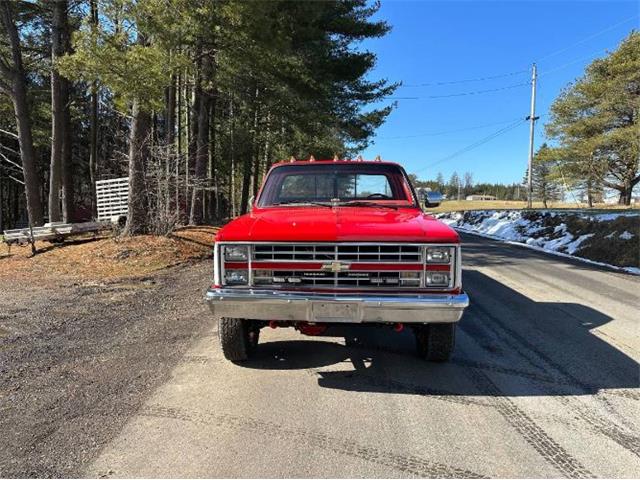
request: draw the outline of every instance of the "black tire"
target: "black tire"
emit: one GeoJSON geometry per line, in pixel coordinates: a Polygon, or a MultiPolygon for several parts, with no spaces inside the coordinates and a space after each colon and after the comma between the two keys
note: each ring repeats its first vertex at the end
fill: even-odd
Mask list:
{"type": "Polygon", "coordinates": [[[219,322],[218,334],[222,351],[226,359],[235,362],[240,362],[249,359],[254,353],[258,343],[259,335],[259,329],[254,327],[250,320],[230,318],[221,318],[219,322]]]}
{"type": "Polygon", "coordinates": [[[435,324],[422,325],[416,328],[415,332],[418,355],[427,360],[433,362],[444,362],[449,360],[453,352],[455,345],[456,323],[433,323],[435,324]]]}

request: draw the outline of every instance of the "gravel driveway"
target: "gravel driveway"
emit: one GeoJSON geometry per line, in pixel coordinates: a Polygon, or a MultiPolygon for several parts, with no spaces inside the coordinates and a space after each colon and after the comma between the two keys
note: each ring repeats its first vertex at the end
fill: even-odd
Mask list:
{"type": "Polygon", "coordinates": [[[201,300],[211,272],[210,261],[174,268],[148,279],[129,283],[62,285],[0,283],[0,476],[211,477],[640,477],[639,279],[493,241],[464,236],[464,284],[472,302],[459,327],[457,348],[450,364],[429,364],[415,358],[410,331],[397,334],[387,329],[345,331],[342,336],[304,337],[290,329],[264,330],[255,360],[237,366],[223,360],[216,342],[217,328],[201,300]],[[347,347],[343,335],[360,337],[359,344],[347,347]]]}
{"type": "Polygon", "coordinates": [[[176,268],[153,277],[135,282],[113,283],[62,284],[54,282],[38,285],[3,281],[0,285],[0,433],[0,477],[57,477],[82,476],[82,466],[95,457],[106,442],[121,430],[128,418],[137,411],[154,388],[168,380],[172,369],[179,361],[185,361],[184,354],[190,344],[211,326],[211,321],[202,299],[210,270],[210,261],[176,268]]]}

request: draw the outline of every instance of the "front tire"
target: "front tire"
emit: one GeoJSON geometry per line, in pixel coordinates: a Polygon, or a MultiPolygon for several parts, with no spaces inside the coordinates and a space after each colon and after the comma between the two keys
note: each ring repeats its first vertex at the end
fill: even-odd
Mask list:
{"type": "Polygon", "coordinates": [[[455,345],[456,323],[435,323],[418,326],[415,331],[417,350],[420,357],[432,362],[444,362],[450,359],[454,349],[455,345]]]}
{"type": "Polygon", "coordinates": [[[219,322],[219,326],[218,330],[220,345],[225,358],[233,362],[241,362],[250,358],[254,353],[258,343],[259,335],[259,329],[254,327],[253,323],[249,320],[244,319],[226,318],[221,318],[219,322]]]}

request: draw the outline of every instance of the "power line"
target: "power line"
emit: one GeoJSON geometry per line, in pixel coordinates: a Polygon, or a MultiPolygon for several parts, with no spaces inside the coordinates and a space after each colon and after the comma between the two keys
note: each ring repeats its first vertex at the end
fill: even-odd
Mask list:
{"type": "Polygon", "coordinates": [[[490,80],[518,75],[529,72],[527,70],[520,70],[518,71],[501,74],[482,77],[449,81],[442,81],[426,83],[412,84],[404,84],[400,86],[402,87],[413,88],[431,86],[436,86],[457,84],[474,82],[490,80]]]}
{"type": "MultiPolygon", "coordinates": [[[[441,81],[412,84],[404,84],[400,87],[407,88],[414,88],[434,86],[450,85],[483,81],[491,80],[519,75],[530,72],[529,68],[511,72],[474,78],[463,79],[447,81],[441,81]]],[[[637,18],[638,17],[629,17],[592,34],[562,48],[545,55],[537,59],[538,63],[545,59],[550,58],[566,51],[576,46],[595,38],[637,18]]],[[[529,82],[501,88],[512,88],[529,83],[529,82]]],[[[441,98],[438,96],[432,96],[426,98],[441,98]]],[[[558,67],[552,70],[560,69],[562,67],[558,67]]],[[[460,94],[455,94],[450,96],[462,95],[460,94]]],[[[561,66],[568,66],[570,63],[561,66]]],[[[572,62],[577,62],[581,60],[576,60],[572,62]]]]}
{"type": "Polygon", "coordinates": [[[418,173],[441,163],[452,159],[476,148],[492,140],[497,137],[502,135],[526,122],[527,121],[521,119],[517,121],[463,148],[430,164],[414,173],[418,173]]]}
{"type": "Polygon", "coordinates": [[[530,85],[530,81],[519,83],[496,88],[479,90],[462,92],[448,94],[436,95],[417,96],[407,97],[396,97],[392,96],[388,97],[384,97],[387,99],[402,100],[436,99],[445,98],[459,97],[464,96],[476,95],[495,92],[507,90],[523,86],[530,85]]]}
{"type": "Polygon", "coordinates": [[[582,39],[567,46],[550,53],[542,57],[537,60],[539,62],[543,60],[557,55],[585,42],[603,34],[616,28],[621,25],[633,20],[637,20],[637,16],[633,16],[625,19],[610,26],[604,29],[594,33],[582,39]]]}
{"type": "Polygon", "coordinates": [[[480,90],[465,92],[441,95],[429,95],[422,98],[432,99],[441,98],[446,98],[464,96],[481,94],[494,92],[506,90],[516,88],[521,86],[530,85],[530,81],[509,85],[497,88],[480,90]]]}
{"type": "Polygon", "coordinates": [[[464,128],[445,131],[434,132],[417,134],[400,136],[388,136],[376,137],[379,139],[383,139],[387,140],[394,139],[404,139],[424,137],[438,136],[467,131],[476,130],[498,125],[502,125],[513,122],[518,119],[512,119],[504,121],[464,128]]]}
{"type": "Polygon", "coordinates": [[[547,70],[543,70],[543,72],[538,74],[541,76],[545,76],[575,64],[579,62],[592,59],[596,55],[605,53],[613,48],[606,48],[604,49],[600,49],[587,56],[583,56],[579,58],[577,58],[565,63],[547,70]]]}

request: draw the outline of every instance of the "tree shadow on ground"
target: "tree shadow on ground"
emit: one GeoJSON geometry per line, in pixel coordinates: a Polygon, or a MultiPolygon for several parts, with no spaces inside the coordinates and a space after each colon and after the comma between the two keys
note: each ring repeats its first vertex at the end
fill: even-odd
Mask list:
{"type": "MultiPolygon", "coordinates": [[[[613,320],[599,311],[577,303],[553,303],[535,302],[501,283],[477,271],[465,271],[465,277],[471,296],[471,303],[459,325],[456,350],[450,362],[441,364],[426,362],[416,356],[413,334],[408,327],[400,334],[387,327],[363,326],[344,326],[331,328],[326,335],[344,337],[346,346],[320,338],[286,341],[266,342],[259,345],[256,357],[243,365],[248,368],[265,369],[321,369],[317,372],[319,385],[325,388],[365,392],[396,393],[457,396],[548,396],[587,395],[610,389],[637,389],[640,385],[638,363],[622,351],[598,337],[591,331],[613,320]]],[[[624,394],[640,400],[640,393],[631,391],[624,394]]]]}

